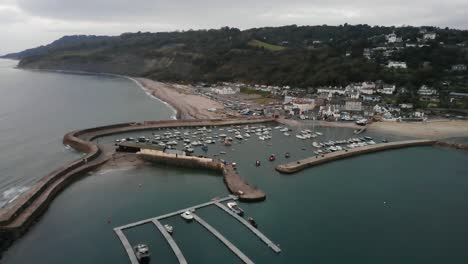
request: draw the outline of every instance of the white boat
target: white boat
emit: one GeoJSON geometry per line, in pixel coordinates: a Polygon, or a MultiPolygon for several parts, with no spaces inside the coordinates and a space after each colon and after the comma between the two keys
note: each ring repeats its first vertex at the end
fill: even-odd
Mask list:
{"type": "Polygon", "coordinates": [[[319,136],[323,135],[323,133],[319,132],[314,132],[319,136]]]}
{"type": "Polygon", "coordinates": [[[150,257],[149,247],[147,245],[143,244],[139,244],[134,247],[134,251],[137,258],[140,263],[149,263],[150,257]]]}
{"type": "Polygon", "coordinates": [[[171,225],[165,224],[164,227],[166,231],[170,234],[174,233],[173,232],[173,227],[171,225]]]}
{"type": "Polygon", "coordinates": [[[290,136],[291,135],[287,132],[283,132],[285,133],[282,135],[286,136],[290,136]]]}
{"type": "Polygon", "coordinates": [[[194,217],[190,211],[186,211],[180,215],[182,218],[188,221],[190,221],[194,219],[194,217]]]}
{"type": "Polygon", "coordinates": [[[302,135],[296,135],[296,137],[302,140],[303,140],[306,138],[302,135]]]}
{"type": "Polygon", "coordinates": [[[265,141],[265,137],[261,136],[259,136],[259,139],[263,141],[264,139],[265,141]]]}
{"type": "Polygon", "coordinates": [[[244,211],[238,206],[236,202],[228,202],[227,205],[229,208],[230,209],[235,213],[241,216],[244,214],[244,211]]]}
{"type": "Polygon", "coordinates": [[[237,139],[242,140],[243,139],[242,135],[239,134],[234,137],[237,139]]]}
{"type": "Polygon", "coordinates": [[[317,142],[313,142],[312,145],[313,146],[317,148],[320,148],[320,146],[317,142]]]}
{"type": "Polygon", "coordinates": [[[289,129],[285,127],[285,128],[280,129],[280,132],[287,132],[288,130],[289,129]]]}
{"type": "Polygon", "coordinates": [[[245,137],[249,138],[250,136],[250,134],[249,133],[245,133],[244,136],[245,137]]]}

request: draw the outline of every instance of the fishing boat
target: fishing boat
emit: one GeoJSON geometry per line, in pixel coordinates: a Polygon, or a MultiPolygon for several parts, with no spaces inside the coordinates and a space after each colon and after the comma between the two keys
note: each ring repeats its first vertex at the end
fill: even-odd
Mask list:
{"type": "Polygon", "coordinates": [[[173,227],[171,225],[165,224],[164,227],[166,231],[170,234],[174,233],[173,232],[173,227]]]}
{"type": "Polygon", "coordinates": [[[244,215],[244,211],[238,206],[236,202],[228,202],[227,205],[229,209],[235,213],[241,216],[244,215]]]}
{"type": "Polygon", "coordinates": [[[138,261],[140,262],[138,263],[149,263],[150,259],[150,255],[149,248],[146,244],[138,244],[133,248],[138,261]]]}
{"type": "Polygon", "coordinates": [[[254,219],[252,217],[248,217],[247,220],[253,227],[257,228],[258,226],[254,219]]]}
{"type": "Polygon", "coordinates": [[[273,154],[272,153],[269,157],[269,161],[274,161],[276,158],[277,157],[273,154]]]}
{"type": "Polygon", "coordinates": [[[187,221],[191,221],[195,218],[194,217],[190,211],[186,211],[180,215],[181,217],[187,221]]]}

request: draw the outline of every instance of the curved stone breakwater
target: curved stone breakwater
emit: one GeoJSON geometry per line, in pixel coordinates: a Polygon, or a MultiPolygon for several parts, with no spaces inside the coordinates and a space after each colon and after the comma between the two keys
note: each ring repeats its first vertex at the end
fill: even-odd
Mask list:
{"type": "Polygon", "coordinates": [[[322,164],[337,160],[348,158],[360,155],[382,151],[387,150],[403,148],[417,146],[423,146],[432,145],[436,143],[436,141],[430,140],[407,140],[409,141],[404,141],[378,144],[365,146],[356,148],[349,150],[341,151],[313,156],[308,158],[276,166],[276,170],[280,172],[289,174],[297,172],[309,167],[311,167],[322,164]]]}
{"type": "MultiPolygon", "coordinates": [[[[13,202],[0,210],[0,252],[8,246],[12,241],[16,239],[43,213],[54,198],[66,187],[75,180],[77,180],[87,172],[96,168],[108,161],[112,156],[110,152],[106,152],[98,145],[92,142],[92,140],[100,137],[129,132],[151,130],[161,128],[195,127],[206,126],[241,125],[259,123],[273,122],[275,119],[253,118],[248,119],[182,120],[149,121],[138,123],[125,123],[74,131],[66,134],[63,139],[63,144],[68,145],[76,150],[87,154],[82,158],[70,163],[52,172],[43,178],[13,202]]],[[[225,181],[230,191],[237,190],[236,187],[230,187],[231,180],[227,180],[225,175],[225,181]]],[[[247,195],[244,200],[250,200],[247,195]]],[[[257,199],[262,201],[265,197],[257,199]]],[[[233,176],[228,179],[236,177],[233,176]]]]}

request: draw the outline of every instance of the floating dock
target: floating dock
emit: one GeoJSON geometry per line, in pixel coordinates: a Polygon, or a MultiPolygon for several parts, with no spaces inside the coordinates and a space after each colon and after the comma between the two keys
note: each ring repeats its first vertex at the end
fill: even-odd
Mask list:
{"type": "Polygon", "coordinates": [[[406,141],[401,141],[397,142],[383,143],[354,148],[349,150],[345,150],[324,154],[315,155],[311,157],[304,159],[276,166],[276,170],[282,173],[294,173],[302,170],[306,168],[318,165],[337,160],[343,159],[360,155],[382,151],[387,150],[418,146],[427,146],[432,145],[437,142],[433,140],[410,140],[406,141]]]}
{"type": "Polygon", "coordinates": [[[276,253],[280,253],[281,249],[269,239],[261,232],[256,228],[254,227],[248,222],[246,220],[235,213],[222,204],[216,201],[215,205],[223,210],[227,213],[234,217],[237,220],[243,224],[251,231],[257,236],[269,247],[276,253]]]}
{"type": "Polygon", "coordinates": [[[277,253],[281,252],[281,249],[257,229],[252,226],[244,219],[233,212],[221,203],[223,202],[238,199],[238,197],[232,195],[227,197],[217,199],[173,212],[155,217],[146,219],[118,227],[114,228],[114,231],[117,235],[126,251],[131,263],[133,264],[137,264],[138,262],[132,247],[123,232],[123,230],[150,223],[154,224],[164,237],[180,263],[184,264],[188,263],[176,242],[160,222],[160,220],[179,215],[187,211],[191,211],[196,222],[197,222],[210,232],[217,238],[237,256],[245,263],[252,263],[254,262],[240,250],[217,230],[193,212],[198,209],[213,205],[215,205],[230,215],[243,224],[275,252],[277,253]]]}
{"type": "Polygon", "coordinates": [[[124,247],[129,257],[131,264],[139,264],[139,262],[137,259],[132,247],[131,246],[128,240],[120,228],[115,228],[114,230],[124,247]]]}
{"type": "Polygon", "coordinates": [[[159,230],[163,235],[169,244],[177,258],[180,264],[187,264],[187,262],[183,254],[178,246],[172,237],[166,230],[162,224],[157,220],[154,220],[152,221],[159,230]]]}
{"type": "Polygon", "coordinates": [[[194,217],[195,221],[196,221],[210,232],[215,236],[223,243],[236,255],[245,263],[247,264],[251,264],[255,263],[251,260],[241,251],[233,244],[214,228],[202,219],[195,214],[193,212],[192,214],[194,217]]]}

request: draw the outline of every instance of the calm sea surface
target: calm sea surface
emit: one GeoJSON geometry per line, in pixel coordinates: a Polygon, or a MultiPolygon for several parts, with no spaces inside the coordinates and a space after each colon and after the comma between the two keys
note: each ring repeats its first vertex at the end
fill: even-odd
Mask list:
{"type": "MultiPolygon", "coordinates": [[[[228,148],[218,143],[210,146],[206,155],[213,156],[225,151],[224,159],[237,162],[241,176],[267,193],[267,200],[261,203],[241,204],[247,215],[255,218],[261,231],[281,246],[283,253],[276,255],[243,226],[217,208],[211,207],[198,210],[197,214],[217,229],[256,263],[468,263],[468,224],[468,153],[460,151],[429,147],[410,148],[357,157],[312,168],[293,175],[283,175],[276,172],[273,167],[288,160],[282,156],[287,150],[293,159],[309,156],[312,151],[311,140],[302,141],[293,137],[286,137],[273,128],[273,141],[259,141],[256,136],[228,148]],[[274,152],[279,158],[274,162],[268,162],[267,157],[274,152]],[[259,168],[254,165],[257,159],[263,163],[259,168]]],[[[219,174],[203,171],[155,165],[147,167],[98,171],[88,175],[63,191],[37,223],[3,255],[2,263],[129,263],[127,256],[113,231],[114,227],[177,210],[229,194],[219,174]]],[[[37,171],[42,175],[77,156],[61,145],[61,138],[65,132],[73,129],[122,121],[167,118],[173,113],[162,104],[148,97],[131,82],[116,78],[40,73],[13,70],[4,65],[0,71],[3,95],[1,100],[12,102],[6,98],[16,89],[26,89],[27,93],[15,99],[20,106],[29,107],[24,113],[14,115],[20,119],[32,115],[32,122],[20,122],[13,117],[2,123],[2,134],[24,146],[20,149],[10,145],[2,138],[1,165],[9,174],[1,175],[6,181],[21,183],[7,187],[27,186],[39,178],[37,171]],[[58,97],[63,105],[56,111],[51,109],[58,97]],[[24,163],[42,162],[31,168],[22,168],[24,163]],[[5,71],[10,79],[7,89],[3,83],[5,71]],[[30,81],[28,90],[23,78],[35,79],[30,81]],[[31,90],[37,89],[35,99],[31,97],[31,90]],[[37,144],[42,140],[47,140],[47,144],[37,144]]],[[[190,263],[241,263],[226,247],[197,223],[184,223],[179,216],[162,221],[174,226],[174,238],[190,263]]],[[[124,231],[131,244],[143,242],[150,246],[154,263],[178,263],[167,244],[152,224],[124,231]]],[[[309,128],[325,133],[317,141],[328,139],[343,139],[353,136],[350,129],[314,127],[311,123],[309,128]]],[[[2,117],[16,112],[2,104],[2,117]]],[[[112,143],[114,139],[128,135],[103,138],[100,143],[112,143]]],[[[377,140],[384,139],[383,135],[371,135],[377,140]]],[[[145,135],[150,137],[150,132],[131,136],[145,135]]],[[[167,131],[153,131],[159,135],[167,131]]],[[[389,140],[401,139],[385,136],[389,140]]]]}
{"type": "Polygon", "coordinates": [[[135,120],[143,120],[166,119],[173,115],[172,111],[162,103],[149,97],[131,81],[123,78],[86,75],[66,74],[37,72],[13,69],[17,62],[10,60],[0,60],[0,131],[0,207],[20,194],[42,177],[67,161],[75,160],[78,154],[65,148],[62,144],[62,138],[65,133],[73,130],[102,125],[135,120]]]}

